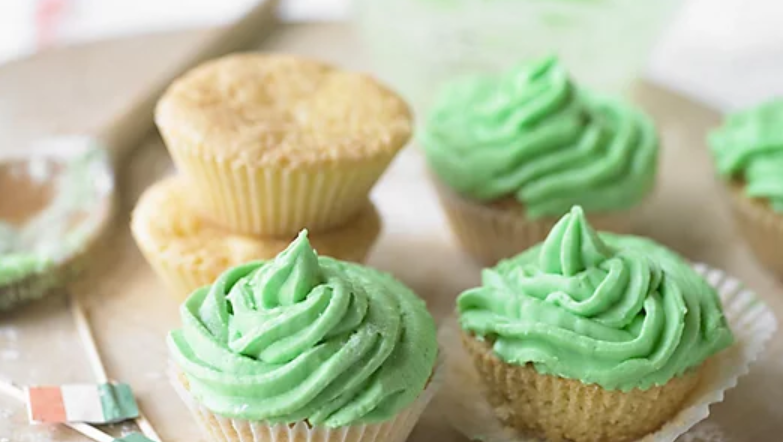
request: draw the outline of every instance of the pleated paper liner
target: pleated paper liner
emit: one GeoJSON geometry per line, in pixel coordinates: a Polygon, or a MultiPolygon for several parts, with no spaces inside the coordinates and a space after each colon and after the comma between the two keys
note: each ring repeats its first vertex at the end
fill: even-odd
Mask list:
{"type": "Polygon", "coordinates": [[[753,251],[755,256],[760,263],[780,277],[783,277],[783,214],[774,212],[767,201],[748,197],[744,192],[744,184],[737,182],[728,183],[731,207],[737,227],[744,238],[753,251]]]}
{"type": "Polygon", "coordinates": [[[217,415],[195,401],[183,384],[182,375],[174,366],[169,371],[170,377],[176,391],[188,407],[202,430],[211,442],[402,442],[406,440],[425,409],[439,389],[445,377],[445,357],[440,351],[433,375],[425,389],[413,403],[388,421],[375,424],[359,424],[335,428],[311,426],[304,422],[292,424],[270,424],[262,422],[228,418],[217,415]]]}
{"type": "MultiPolygon", "coordinates": [[[[739,377],[747,373],[751,363],[758,359],[777,327],[777,321],[771,310],[753,293],[745,288],[741,282],[722,271],[698,263],[695,268],[719,293],[727,320],[736,338],[734,345],[712,357],[703,367],[700,381],[678,413],[660,429],[642,438],[639,442],[671,442],[687,432],[698,423],[708,417],[710,405],[722,401],[725,391],[736,386],[739,377]]],[[[451,319],[441,328],[440,341],[447,349],[449,358],[446,373],[446,386],[433,404],[454,427],[470,439],[488,442],[543,442],[536,438],[520,433],[503,425],[486,399],[481,381],[470,357],[461,342],[461,331],[455,319],[451,319]]]]}
{"type": "Polygon", "coordinates": [[[292,236],[305,226],[314,233],[330,230],[345,223],[356,216],[365,205],[372,188],[392,160],[396,151],[359,160],[309,165],[254,165],[230,162],[196,154],[185,148],[181,148],[169,139],[167,145],[180,172],[199,197],[195,200],[202,215],[228,230],[238,233],[257,236],[292,236]]]}
{"type": "Polygon", "coordinates": [[[626,392],[607,390],[575,380],[540,374],[530,365],[511,365],[504,362],[494,354],[491,343],[479,340],[467,333],[462,332],[462,341],[476,367],[486,392],[485,396],[504,425],[543,436],[548,440],[615,441],[629,441],[657,430],[672,416],[699,382],[700,371],[690,371],[666,383],[643,391],[637,390],[626,392]]]}
{"type": "MultiPolygon", "coordinates": [[[[134,211],[131,226],[133,237],[148,262],[166,284],[173,295],[182,300],[197,288],[213,282],[224,271],[233,266],[254,260],[273,258],[289,244],[291,237],[267,238],[249,236],[230,233],[204,220],[190,208],[186,196],[187,186],[181,178],[174,177],[165,179],[146,190],[134,211]]],[[[380,217],[371,201],[365,201],[365,205],[357,216],[341,226],[329,231],[310,234],[312,244],[320,255],[355,262],[363,261],[380,233],[381,227],[380,217]]]]}
{"type": "MultiPolygon", "coordinates": [[[[463,249],[485,266],[492,266],[502,259],[511,257],[544,240],[551,229],[561,217],[546,217],[533,220],[527,218],[522,205],[516,202],[482,204],[460,196],[433,177],[437,192],[452,231],[463,249]]],[[[625,234],[631,232],[631,211],[613,213],[587,214],[590,222],[597,230],[625,234]]]]}

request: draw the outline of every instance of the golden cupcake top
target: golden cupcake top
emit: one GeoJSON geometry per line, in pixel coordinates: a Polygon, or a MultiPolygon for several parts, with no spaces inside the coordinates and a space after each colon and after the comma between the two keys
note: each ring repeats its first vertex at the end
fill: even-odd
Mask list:
{"type": "Polygon", "coordinates": [[[186,144],[192,153],[216,158],[253,164],[297,165],[356,160],[393,153],[405,145],[411,134],[412,126],[410,108],[399,96],[368,75],[341,70],[326,63],[289,55],[249,53],[232,55],[208,62],[190,71],[173,83],[159,102],[156,111],[156,121],[167,143],[186,144]]]}

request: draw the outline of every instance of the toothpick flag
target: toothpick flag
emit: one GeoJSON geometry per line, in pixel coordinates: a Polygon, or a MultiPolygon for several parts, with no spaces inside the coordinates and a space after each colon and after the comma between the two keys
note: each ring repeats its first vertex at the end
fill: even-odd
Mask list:
{"type": "MultiPolygon", "coordinates": [[[[75,320],[76,326],[86,351],[91,366],[100,385],[110,384],[108,376],[104,367],[85,312],[80,304],[78,296],[74,294],[71,298],[71,310],[75,320]]],[[[136,404],[135,399],[129,387],[125,384],[113,384],[116,385],[123,385],[127,388],[116,390],[120,394],[113,397],[112,408],[122,410],[116,414],[124,414],[129,418],[135,418],[135,421],[141,431],[137,438],[144,437],[137,442],[151,441],[153,442],[162,440],[152,425],[138,408],[136,404]],[[133,407],[130,406],[128,400],[133,400],[133,407]]],[[[126,442],[136,442],[132,440],[126,442]]]]}
{"type": "Polygon", "coordinates": [[[80,305],[76,296],[71,298],[71,308],[90,363],[97,379],[96,384],[71,384],[59,386],[39,386],[29,387],[23,390],[17,387],[13,383],[0,380],[0,394],[5,394],[26,403],[30,421],[37,423],[50,423],[63,424],[89,437],[97,442],[161,442],[160,438],[150,423],[140,411],[129,385],[110,381],[102,362],[85,314],[80,305]],[[141,433],[132,433],[116,439],[88,424],[114,423],[132,419],[136,421],[141,433]]]}
{"type": "MultiPolygon", "coordinates": [[[[142,439],[130,440],[117,439],[88,424],[80,423],[65,423],[64,425],[97,442],[154,442],[156,441],[142,439]]],[[[12,382],[5,380],[0,376],[0,395],[4,395],[24,403],[26,395],[23,389],[18,387],[12,382]]]]}
{"type": "Polygon", "coordinates": [[[139,414],[139,410],[130,388],[127,384],[117,383],[105,383],[103,384],[73,384],[58,386],[42,386],[30,387],[26,389],[29,420],[33,422],[40,423],[54,423],[79,422],[99,424],[114,423],[137,418],[139,414]]]}

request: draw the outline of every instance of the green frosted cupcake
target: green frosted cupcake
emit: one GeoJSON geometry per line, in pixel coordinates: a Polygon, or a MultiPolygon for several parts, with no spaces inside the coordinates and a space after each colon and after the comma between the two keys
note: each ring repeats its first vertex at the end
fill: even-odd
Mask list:
{"type": "Polygon", "coordinates": [[[664,247],[642,237],[598,233],[589,225],[581,208],[575,207],[557,223],[544,242],[483,272],[481,286],[462,293],[457,302],[464,343],[487,387],[489,401],[500,411],[500,420],[519,430],[545,436],[551,441],[634,441],[660,428],[680,410],[683,404],[699,382],[707,360],[733,343],[733,336],[725,318],[718,294],[686,261],[664,247]]]}
{"type": "Polygon", "coordinates": [[[708,138],[718,173],[723,177],[731,196],[732,209],[739,229],[761,263],[779,275],[783,277],[783,99],[776,99],[729,116],[723,126],[712,132],[708,138]]]}
{"type": "Polygon", "coordinates": [[[511,256],[542,240],[557,220],[575,204],[581,205],[595,225],[602,230],[625,232],[629,230],[628,211],[641,203],[654,187],[659,141],[652,119],[630,104],[581,89],[572,83],[566,71],[555,58],[550,57],[529,64],[525,64],[500,75],[469,78],[447,86],[428,118],[419,140],[425,152],[453,230],[466,250],[487,264],[511,256]]]}
{"type": "Polygon", "coordinates": [[[438,351],[435,324],[423,301],[391,276],[363,266],[316,255],[304,231],[288,248],[271,261],[253,262],[227,270],[210,286],[195,291],[181,307],[182,328],[172,332],[168,343],[177,374],[175,382],[211,440],[230,442],[319,440],[326,441],[371,441],[381,433],[388,441],[404,441],[431,397],[437,383],[433,378],[438,351]]]}

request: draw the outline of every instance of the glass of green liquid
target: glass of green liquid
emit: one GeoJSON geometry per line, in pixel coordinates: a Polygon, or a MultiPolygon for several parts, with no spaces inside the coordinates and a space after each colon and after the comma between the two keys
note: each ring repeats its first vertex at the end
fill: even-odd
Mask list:
{"type": "Polygon", "coordinates": [[[503,70],[521,62],[547,55],[557,55],[579,84],[607,92],[622,93],[639,77],[661,30],[671,17],[680,0],[353,0],[356,22],[379,74],[406,96],[420,115],[439,88],[444,82],[463,75],[503,70]]]}

